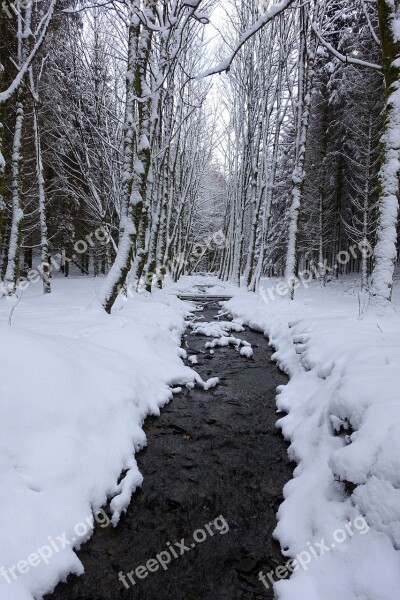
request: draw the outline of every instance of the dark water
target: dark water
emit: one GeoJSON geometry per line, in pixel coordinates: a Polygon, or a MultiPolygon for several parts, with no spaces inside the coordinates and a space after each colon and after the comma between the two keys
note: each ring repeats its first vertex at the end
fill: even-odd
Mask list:
{"type": "MultiPolygon", "coordinates": [[[[197,389],[184,391],[163,409],[160,417],[146,419],[145,427],[149,446],[137,456],[139,468],[144,476],[143,487],[134,494],[129,508],[117,527],[98,528],[91,539],[79,553],[86,573],[81,577],[70,576],[66,584],[59,584],[48,600],[236,600],[253,600],[273,598],[273,593],[262,585],[258,578],[259,571],[269,572],[282,562],[278,546],[271,535],[276,523],[275,515],[282,498],[282,489],[293,473],[287,458],[287,446],[275,428],[276,417],[274,400],[276,386],[286,382],[286,378],[270,360],[271,352],[263,335],[250,331],[233,334],[253,344],[254,359],[243,358],[234,348],[216,348],[212,357],[203,347],[207,338],[192,335],[187,330],[183,342],[189,354],[198,354],[199,364],[194,367],[204,379],[217,375],[222,381],[217,388],[207,392],[197,389]],[[139,569],[139,576],[133,571],[143,564],[154,570],[157,563],[147,561],[166,551],[161,557],[166,567],[152,572],[139,569]],[[132,573],[133,584],[125,574],[126,586],[119,578],[119,572],[132,573]]],[[[203,314],[207,322],[218,312],[216,307],[208,307],[203,314]]]]}

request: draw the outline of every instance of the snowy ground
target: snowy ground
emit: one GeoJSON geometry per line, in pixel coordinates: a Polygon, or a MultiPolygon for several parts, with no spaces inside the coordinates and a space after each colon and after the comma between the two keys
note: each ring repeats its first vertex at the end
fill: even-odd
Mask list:
{"type": "MultiPolygon", "coordinates": [[[[277,282],[264,280],[262,294],[267,303],[254,294],[237,295],[227,305],[235,318],[265,332],[276,351],[274,359],[291,377],[289,384],[278,390],[277,407],[288,414],[277,423],[290,444],[290,455],[298,465],[284,492],[285,500],[279,511],[279,522],[275,534],[288,558],[293,575],[289,580],[278,580],[287,576],[288,570],[271,574],[278,600],[338,600],[395,600],[400,588],[400,439],[400,322],[398,304],[385,316],[361,311],[357,289],[353,280],[330,283],[326,288],[318,284],[297,290],[295,302],[267,292],[277,282]]],[[[399,289],[395,289],[395,302],[399,297],[399,289]]]]}
{"type": "MultiPolygon", "coordinates": [[[[275,360],[291,377],[289,384],[278,391],[278,409],[289,413],[278,422],[290,444],[290,454],[298,464],[294,479],[286,486],[276,534],[288,558],[297,558],[292,577],[275,584],[278,600],[395,600],[400,586],[400,412],[400,319],[396,310],[384,316],[361,311],[355,284],[349,280],[297,289],[294,303],[267,292],[277,282],[263,280],[264,299],[212,278],[184,278],[151,296],[146,293],[117,306],[110,317],[99,308],[94,297],[102,280],[80,278],[54,281],[52,295],[43,296],[38,284],[28,287],[8,323],[13,301],[0,301],[2,385],[0,435],[0,507],[3,517],[0,539],[0,600],[27,600],[39,598],[69,572],[82,573],[82,566],[73,550],[91,536],[90,515],[108,502],[115,523],[141,480],[133,454],[146,443],[141,426],[146,415],[155,414],[172,396],[172,387],[194,381],[194,373],[180,360],[179,338],[185,326],[184,317],[187,306],[174,297],[178,291],[198,293],[198,282],[214,285],[208,293],[235,295],[226,306],[235,318],[265,332],[276,349],[275,360]]],[[[101,512],[96,519],[100,526],[108,526],[108,516],[101,512]]],[[[282,572],[270,574],[274,582],[284,576],[282,572]]],[[[229,328],[220,333],[229,337],[229,328]]]]}
{"type": "MultiPolygon", "coordinates": [[[[2,517],[0,540],[0,600],[17,600],[39,598],[70,572],[80,573],[84,570],[73,549],[90,537],[92,527],[90,515],[111,499],[111,514],[115,523],[142,479],[133,456],[146,442],[141,426],[146,414],[159,414],[159,408],[171,399],[174,385],[193,381],[194,373],[181,362],[180,337],[185,327],[184,314],[188,307],[171,295],[142,295],[127,303],[121,302],[111,317],[96,305],[95,296],[100,280],[78,278],[53,281],[53,294],[43,296],[39,283],[28,288],[13,313],[11,326],[7,323],[14,301],[0,300],[0,325],[1,331],[0,362],[2,366],[1,386],[0,457],[0,509],[2,517]]],[[[110,521],[105,513],[95,518],[103,527],[110,521]]]]}

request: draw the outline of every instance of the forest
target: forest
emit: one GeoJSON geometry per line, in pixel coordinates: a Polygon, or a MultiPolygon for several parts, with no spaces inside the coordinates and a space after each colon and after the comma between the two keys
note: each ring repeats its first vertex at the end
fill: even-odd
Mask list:
{"type": "Polygon", "coordinates": [[[396,40],[387,25],[394,17],[385,3],[330,1],[306,3],[281,2],[264,12],[261,2],[214,2],[108,3],[100,5],[49,4],[43,2],[2,4],[1,91],[1,265],[3,294],[16,294],[34,266],[47,294],[51,289],[51,272],[57,270],[68,276],[72,264],[83,274],[108,274],[100,300],[109,313],[118,294],[131,289],[160,287],[167,272],[176,280],[183,274],[208,270],[255,290],[262,275],[283,275],[289,281],[304,269],[317,271],[324,279],[359,272],[361,290],[370,290],[373,302],[390,301],[394,266],[397,259],[397,157],[396,40]],[[226,243],[206,242],[220,232],[226,243]]]}
{"type": "Polygon", "coordinates": [[[0,468],[0,508],[6,521],[0,537],[0,600],[217,600],[396,600],[400,584],[400,412],[398,391],[400,387],[399,183],[400,167],[400,0],[0,0],[0,468]]]}

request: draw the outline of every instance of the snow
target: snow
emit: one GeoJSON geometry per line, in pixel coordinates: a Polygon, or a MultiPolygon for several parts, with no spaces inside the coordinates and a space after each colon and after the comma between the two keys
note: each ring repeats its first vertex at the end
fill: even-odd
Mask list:
{"type": "MultiPolygon", "coordinates": [[[[397,231],[399,206],[398,197],[398,181],[400,169],[399,135],[400,127],[400,90],[397,84],[391,86],[386,102],[385,113],[385,129],[380,142],[385,151],[382,157],[379,175],[380,192],[379,197],[379,218],[376,244],[374,250],[374,267],[372,275],[371,292],[371,299],[375,307],[385,309],[392,294],[392,279],[395,266],[397,262],[397,231]]],[[[397,7],[394,10],[394,3],[390,9],[388,4],[388,12],[393,12],[391,20],[395,39],[399,39],[400,31],[397,7]]]]}
{"type": "MultiPolygon", "coordinates": [[[[362,515],[369,527],[365,535],[355,535],[323,555],[310,561],[306,568],[296,569],[290,579],[276,582],[274,590],[278,600],[297,600],[302,597],[312,600],[335,600],[340,597],[349,600],[395,600],[400,584],[400,451],[400,405],[398,393],[400,386],[400,321],[398,308],[379,315],[371,310],[359,315],[357,292],[345,294],[349,281],[345,285],[340,282],[324,287],[318,284],[296,290],[296,299],[278,298],[266,305],[257,294],[241,292],[225,305],[235,319],[264,332],[276,350],[273,359],[290,377],[289,383],[277,389],[277,411],[288,414],[280,418],[277,425],[290,442],[289,455],[297,464],[293,478],[284,488],[284,500],[278,512],[278,524],[274,534],[280,543],[285,556],[292,558],[322,539],[331,540],[335,532],[362,515]]],[[[262,280],[263,290],[277,283],[271,280],[262,280]]]]}
{"type": "MultiPolygon", "coordinates": [[[[234,344],[243,357],[252,357],[251,344],[232,335],[248,326],[265,333],[275,350],[273,359],[290,377],[288,384],[277,387],[278,426],[289,443],[289,457],[297,463],[293,478],[286,484],[275,534],[287,559],[299,557],[298,566],[288,580],[275,577],[276,600],[338,600],[395,600],[400,586],[400,371],[399,285],[394,287],[394,309],[379,313],[369,309],[360,314],[356,282],[350,278],[323,286],[318,281],[296,289],[295,301],[265,293],[277,280],[262,279],[259,295],[209,277],[184,277],[177,283],[168,282],[162,292],[134,294],[125,302],[120,298],[109,316],[96,300],[105,281],[101,279],[52,279],[53,294],[42,295],[41,286],[31,283],[15,308],[11,327],[7,321],[14,302],[3,298],[0,303],[2,385],[0,435],[0,507],[4,516],[0,537],[0,600],[38,600],[70,572],[83,573],[83,566],[74,551],[92,535],[93,513],[104,507],[103,526],[115,525],[142,480],[134,454],[147,443],[142,425],[147,414],[156,414],[184,386],[210,390],[219,383],[217,376],[205,381],[181,361],[187,354],[179,345],[191,305],[177,300],[176,293],[199,292],[199,285],[208,285],[207,294],[234,295],[230,302],[222,303],[219,321],[191,323],[192,332],[210,337],[209,348],[234,344]],[[331,545],[338,531],[348,531],[353,523],[353,533],[340,543],[331,545]],[[329,547],[321,556],[309,553],[324,540],[329,547]],[[55,549],[56,539],[66,542],[55,549]],[[223,320],[229,314],[235,321],[223,320]]],[[[187,362],[196,364],[196,355],[190,355],[187,362]]]]}
{"type": "MultiPolygon", "coordinates": [[[[20,67],[17,74],[6,90],[0,92],[0,103],[3,103],[10,99],[16,91],[23,80],[36,54],[40,48],[46,35],[47,30],[51,20],[56,2],[56,0],[52,0],[46,10],[46,13],[40,23],[40,29],[35,32],[35,42],[26,60],[20,67]]],[[[25,29],[31,31],[26,20],[25,25],[25,29]]],[[[7,9],[7,5],[4,10],[4,13],[7,9]]]]}
{"type": "Polygon", "coordinates": [[[245,357],[250,358],[253,356],[253,350],[251,347],[247,346],[243,346],[240,350],[240,355],[245,357]]]}
{"type": "Polygon", "coordinates": [[[208,342],[204,345],[206,349],[210,348],[214,348],[217,346],[223,347],[227,347],[231,345],[238,347],[240,346],[241,340],[232,336],[227,336],[223,335],[219,338],[215,338],[212,342],[208,342]]]}
{"type": "Polygon", "coordinates": [[[276,2],[265,11],[261,15],[240,37],[234,49],[229,56],[229,57],[222,61],[216,66],[211,68],[197,76],[197,79],[201,79],[209,76],[229,70],[230,67],[234,59],[242,46],[254,35],[292,4],[293,0],[281,0],[280,2],[276,2]]]}
{"type": "Polygon", "coordinates": [[[240,332],[244,330],[242,324],[234,320],[232,321],[220,321],[198,324],[192,324],[192,333],[209,337],[220,337],[232,331],[236,332],[240,332]]]}
{"type": "MultiPolygon", "coordinates": [[[[205,343],[205,348],[210,350],[210,354],[213,354],[213,349],[217,347],[223,347],[234,346],[239,352],[241,356],[249,358],[253,357],[253,351],[250,344],[246,341],[233,336],[229,335],[230,332],[242,332],[244,329],[242,322],[234,319],[230,321],[224,321],[204,322],[200,324],[196,323],[189,323],[193,334],[202,335],[215,338],[211,341],[205,343]]],[[[189,357],[189,361],[193,364],[192,360],[192,357],[189,357]]]]}
{"type": "Polygon", "coordinates": [[[218,377],[214,377],[210,378],[205,382],[198,376],[196,378],[196,382],[200,384],[202,388],[206,391],[211,389],[217,386],[219,382],[219,378],[218,377]]]}
{"type": "MultiPolygon", "coordinates": [[[[83,573],[83,566],[74,551],[91,535],[92,526],[81,527],[90,520],[93,512],[105,505],[114,526],[129,503],[132,493],[143,481],[133,455],[147,443],[141,426],[147,414],[158,415],[161,407],[169,401],[179,385],[192,385],[197,375],[181,361],[180,337],[184,329],[187,306],[171,294],[142,294],[127,302],[119,301],[112,315],[107,315],[94,300],[103,282],[99,279],[71,279],[53,278],[51,294],[43,295],[41,285],[31,284],[14,310],[12,326],[8,326],[9,313],[15,302],[4,299],[0,301],[0,312],[2,381],[0,435],[0,509],[3,516],[0,543],[0,600],[39,599],[70,572],[83,573]],[[52,549],[51,543],[63,536],[68,542],[65,548],[52,549]]],[[[215,377],[201,384],[206,390],[217,384],[215,377]]]]}

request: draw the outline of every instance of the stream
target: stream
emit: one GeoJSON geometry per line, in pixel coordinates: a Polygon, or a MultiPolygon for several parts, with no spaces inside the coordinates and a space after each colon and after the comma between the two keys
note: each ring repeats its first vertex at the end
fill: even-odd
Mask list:
{"type": "MultiPolygon", "coordinates": [[[[70,575],[66,583],[60,583],[47,600],[260,600],[274,598],[271,589],[266,589],[258,578],[259,570],[267,573],[283,562],[279,547],[272,537],[284,485],[292,476],[292,467],[287,456],[287,445],[276,428],[275,389],[288,380],[271,360],[272,351],[263,335],[248,329],[236,335],[252,344],[254,353],[251,359],[243,357],[232,347],[215,348],[214,355],[205,349],[205,343],[213,338],[192,334],[189,327],[183,336],[183,346],[190,355],[197,354],[198,364],[193,366],[204,380],[218,375],[220,384],[208,391],[186,388],[161,410],[161,416],[147,418],[144,425],[148,446],[136,456],[139,468],[144,477],[143,485],[133,496],[129,507],[117,527],[96,528],[95,533],[78,553],[86,572],[80,577],[70,575]],[[147,563],[150,569],[142,579],[133,573],[130,581],[126,574],[147,563]],[[148,561],[164,551],[170,555],[170,561],[163,555],[164,567],[148,561]],[[125,579],[119,578],[121,571],[125,579]]],[[[202,311],[195,313],[200,320],[212,321],[219,311],[218,303],[207,303],[202,311]]]]}

